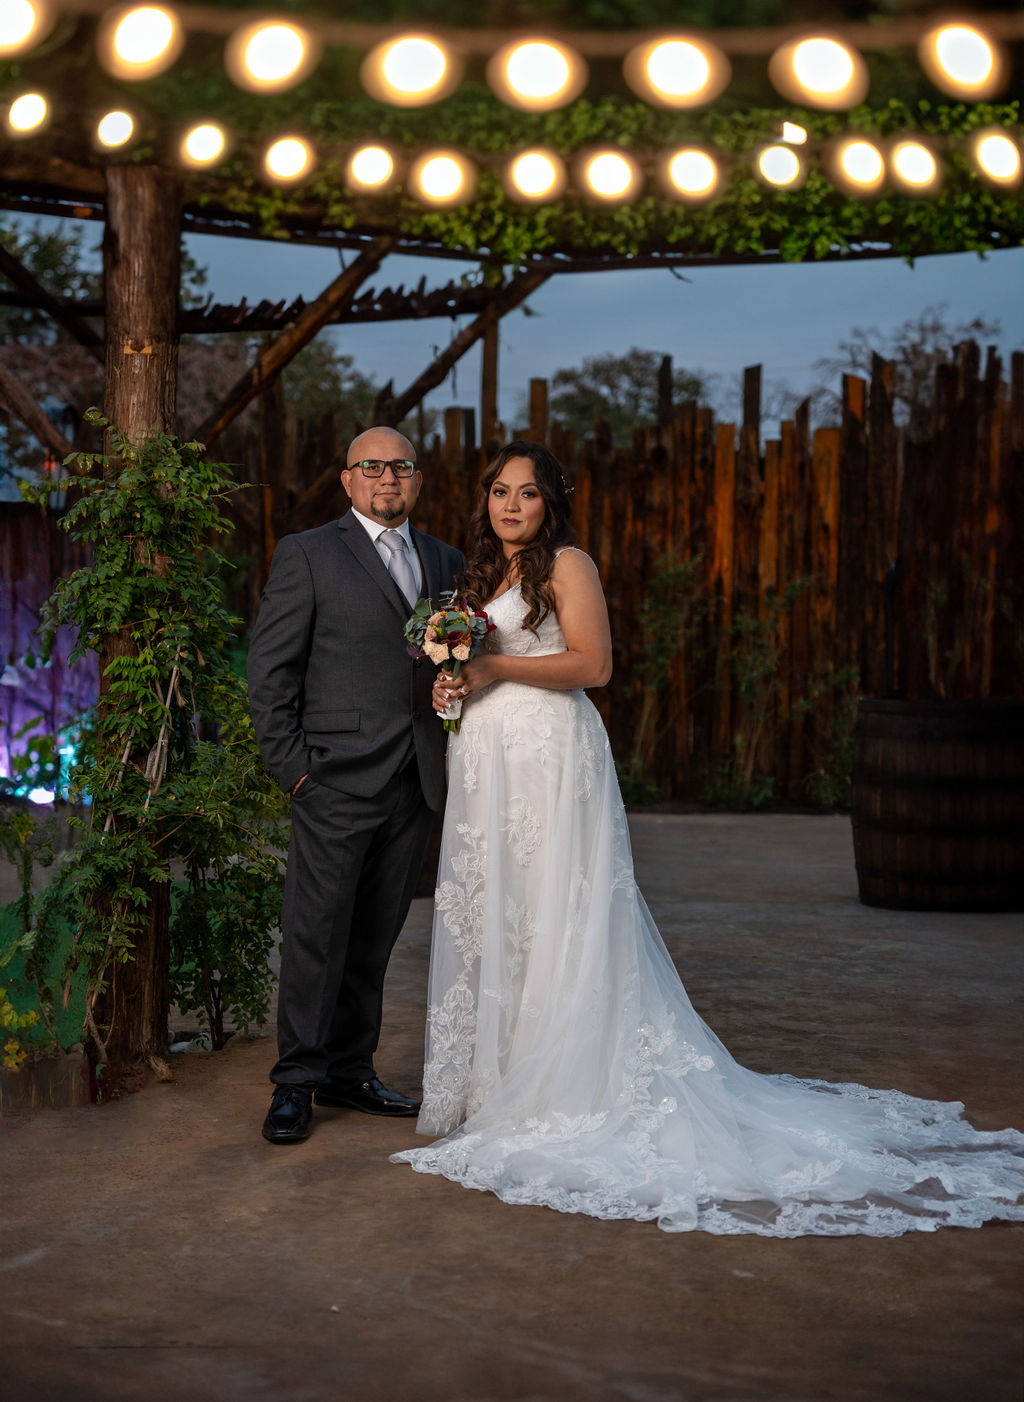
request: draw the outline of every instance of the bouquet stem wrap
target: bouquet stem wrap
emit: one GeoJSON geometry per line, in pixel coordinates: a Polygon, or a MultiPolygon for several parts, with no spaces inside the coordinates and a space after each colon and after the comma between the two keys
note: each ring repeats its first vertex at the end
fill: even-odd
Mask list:
{"type": "Polygon", "coordinates": [[[452,701],[444,711],[438,713],[443,722],[445,731],[449,733],[458,733],[461,727],[461,717],[463,705],[463,699],[459,698],[452,701]]]}

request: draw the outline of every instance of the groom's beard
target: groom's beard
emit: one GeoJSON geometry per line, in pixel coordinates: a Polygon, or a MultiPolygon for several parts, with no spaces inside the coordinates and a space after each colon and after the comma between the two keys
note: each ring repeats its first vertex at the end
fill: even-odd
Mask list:
{"type": "Polygon", "coordinates": [[[377,519],[386,522],[391,521],[405,514],[405,507],[403,503],[402,505],[386,506],[379,506],[375,505],[371,506],[372,515],[377,519]]]}

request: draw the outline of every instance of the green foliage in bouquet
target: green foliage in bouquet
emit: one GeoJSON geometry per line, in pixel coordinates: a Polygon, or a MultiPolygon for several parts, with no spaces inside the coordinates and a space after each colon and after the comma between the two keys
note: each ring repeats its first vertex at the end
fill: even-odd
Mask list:
{"type": "Polygon", "coordinates": [[[473,611],[450,595],[435,611],[430,598],[419,599],[405,627],[404,632],[408,653],[417,658],[427,658],[438,665],[443,665],[453,679],[457,679],[463,663],[477,656],[483,648],[485,636],[495,628],[484,611],[473,611]]]}
{"type": "Polygon", "coordinates": [[[101,654],[101,696],[95,724],[85,735],[70,777],[70,801],[92,805],[89,820],[77,819],[77,842],[58,870],[56,886],[75,912],[76,925],[69,968],[88,971],[85,1024],[101,1064],[108,1030],[96,1022],[97,999],[117,964],[131,960],[157,889],[169,886],[173,863],[186,871],[185,892],[175,903],[171,962],[176,982],[172,992],[218,1027],[236,1008],[243,1023],[259,1020],[265,1010],[267,948],[282,890],[283,800],[264,770],[253,735],[244,683],[232,668],[232,648],[239,623],[224,607],[220,575],[226,560],[208,541],[232,529],[220,506],[235,484],[224,465],[204,463],[200,445],[155,432],[134,445],[93,410],[86,419],[109,431],[109,455],[76,454],[67,460],[72,475],[56,485],[75,494],[61,526],[92,549],[92,562],[59,582],[42,615],[43,648],[49,648],[60,624],[77,629],[76,657],[91,649],[101,654]],[[225,920],[225,902],[239,900],[240,920],[225,920]]]}

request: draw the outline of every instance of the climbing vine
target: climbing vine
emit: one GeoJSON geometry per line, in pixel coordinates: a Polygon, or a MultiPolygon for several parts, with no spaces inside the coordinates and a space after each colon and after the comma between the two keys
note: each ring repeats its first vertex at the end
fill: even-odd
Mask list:
{"type": "Polygon", "coordinates": [[[101,997],[144,933],[153,893],[183,872],[173,904],[171,963],[182,1004],[206,1015],[222,1044],[225,1010],[243,1027],[265,1017],[269,992],[268,951],[282,887],[281,797],[265,772],[253,735],[244,684],[232,669],[229,648],[239,622],[224,609],[220,576],[226,558],[209,544],[212,534],[231,529],[220,505],[235,485],[224,466],[204,462],[199,445],[156,432],[134,445],[93,410],[86,418],[109,432],[110,454],[75,454],[67,461],[72,474],[59,485],[77,496],[60,524],[92,549],[92,562],[59,582],[43,613],[41,635],[46,648],[62,623],[77,629],[76,657],[95,649],[103,659],[102,693],[94,725],[88,728],[70,778],[70,799],[90,804],[88,820],[77,819],[78,837],[55,879],[66,904],[74,910],[75,928],[69,970],[87,970],[86,1027],[95,1061],[103,1065],[112,1028],[101,1013],[101,997]]]}

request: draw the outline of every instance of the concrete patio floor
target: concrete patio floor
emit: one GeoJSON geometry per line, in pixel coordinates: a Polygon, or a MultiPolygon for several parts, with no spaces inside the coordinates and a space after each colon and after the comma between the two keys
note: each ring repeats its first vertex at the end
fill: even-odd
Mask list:
{"type": "MultiPolygon", "coordinates": [[[[1024,1228],[1000,1224],[897,1238],[781,1241],[662,1233],[652,1224],[608,1223],[512,1205],[388,1163],[387,1154],[415,1142],[411,1124],[323,1110],[306,1145],[271,1148],[259,1136],[273,1041],[236,1038],[224,1053],[175,1057],[175,1080],[106,1107],[42,1111],[0,1120],[2,1243],[0,1247],[0,1395],[4,1402],[435,1402],[945,1402],[1020,1402],[1024,1380],[1024,1228]]],[[[895,1087],[929,1098],[962,1099],[980,1128],[1024,1127],[1023,918],[1019,915],[941,915],[870,910],[857,902],[849,822],[842,817],[642,814],[631,819],[640,882],[696,1005],[739,1059],[754,1068],[895,1087]]],[[[421,1068],[430,902],[417,900],[391,966],[378,1068],[387,1084],[412,1092],[421,1068]]]]}

